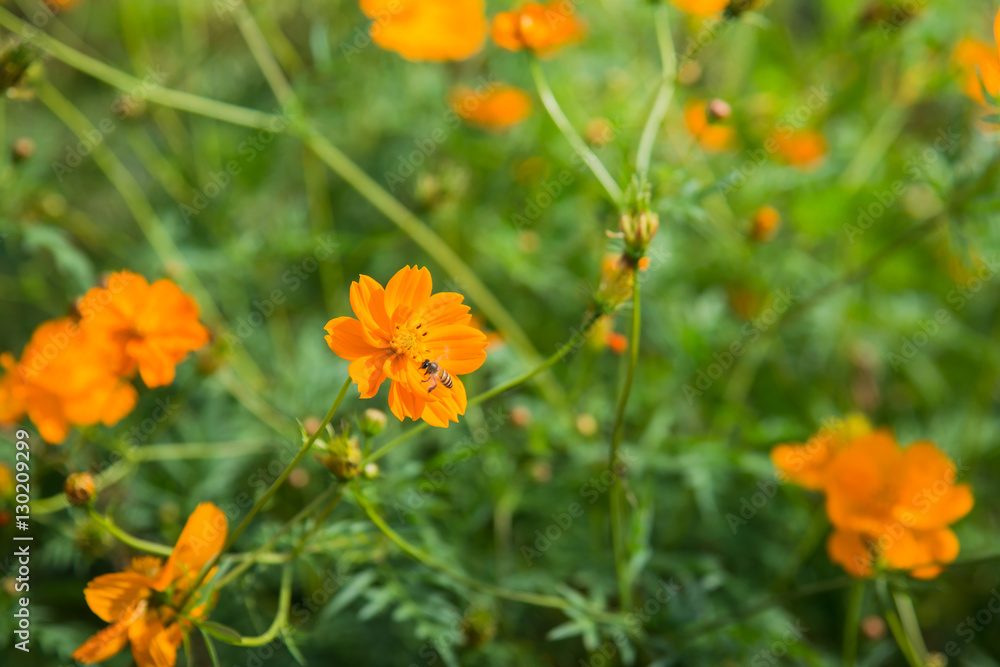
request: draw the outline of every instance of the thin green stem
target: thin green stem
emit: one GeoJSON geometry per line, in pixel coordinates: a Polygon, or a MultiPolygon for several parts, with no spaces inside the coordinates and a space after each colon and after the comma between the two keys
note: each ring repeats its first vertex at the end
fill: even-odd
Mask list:
{"type": "MultiPolygon", "coordinates": [[[[562,346],[549,358],[533,369],[474,397],[468,401],[468,405],[473,406],[481,403],[522,384],[551,367],[569,353],[579,348],[586,336],[596,323],[607,313],[597,310],[590,313],[580,329],[562,346]]],[[[365,463],[373,462],[381,458],[408,440],[429,428],[427,423],[423,422],[398,436],[373,452],[365,459],[365,463]]]]}
{"type": "MultiPolygon", "coordinates": [[[[215,590],[221,589],[259,561],[261,555],[268,552],[278,541],[284,535],[294,526],[309,516],[322,504],[335,495],[339,500],[340,484],[334,484],[329,489],[318,495],[308,504],[282,526],[279,530],[260,546],[246,554],[242,562],[231,570],[223,577],[212,584],[215,590]]],[[[292,554],[296,554],[297,550],[293,550],[292,554]]]]}
{"type": "Polygon", "coordinates": [[[624,534],[623,523],[627,523],[623,484],[621,478],[625,471],[619,471],[616,463],[624,430],[625,413],[633,384],[638,361],[641,325],[640,287],[641,279],[635,278],[632,299],[632,325],[628,364],[625,381],[617,406],[609,451],[608,465],[613,474],[613,480],[609,495],[611,536],[619,593],[620,607],[624,609],[632,609],[632,596],[629,572],[629,557],[627,540],[624,534]]]}
{"type": "Polygon", "coordinates": [[[843,667],[852,667],[856,664],[858,644],[858,636],[861,620],[861,616],[866,588],[866,580],[858,579],[851,587],[849,595],[847,612],[845,620],[843,644],[843,667]]]}
{"type": "Polygon", "coordinates": [[[262,73],[281,104],[286,106],[295,102],[295,94],[280,65],[270,48],[264,35],[243,0],[237,0],[234,12],[237,25],[262,73]]]}
{"type": "Polygon", "coordinates": [[[896,642],[906,661],[910,667],[924,667],[924,665],[904,628],[898,615],[885,576],[878,576],[875,582],[876,591],[885,619],[896,642]]]}
{"type": "Polygon", "coordinates": [[[893,591],[893,598],[904,629],[916,654],[923,664],[927,662],[928,652],[921,631],[918,618],[911,598],[907,593],[899,591],[893,591]]]}
{"type": "Polygon", "coordinates": [[[531,72],[540,97],[550,117],[578,155],[591,170],[606,191],[613,203],[620,208],[623,204],[624,195],[621,188],[598,157],[587,145],[566,116],[554,95],[552,91],[540,62],[537,58],[532,58],[530,65],[531,72]]]}
{"type": "Polygon", "coordinates": [[[283,629],[287,623],[291,597],[291,588],[293,568],[293,564],[289,563],[284,566],[282,573],[281,586],[279,594],[278,609],[269,629],[259,636],[234,638],[218,631],[210,625],[200,626],[203,631],[229,645],[248,647],[262,646],[271,642],[283,629]]]}
{"type": "Polygon", "coordinates": [[[103,528],[121,542],[135,549],[146,552],[162,556],[169,556],[173,550],[168,546],[137,538],[121,530],[108,518],[100,514],[92,506],[88,506],[88,511],[89,515],[93,521],[103,528]]]}
{"type": "MultiPolygon", "coordinates": [[[[390,527],[378,513],[373,504],[366,498],[358,487],[354,485],[352,489],[354,497],[373,523],[395,544],[408,555],[427,566],[443,573],[455,580],[474,589],[502,598],[533,605],[559,609],[570,609],[574,606],[562,597],[518,591],[486,583],[473,578],[438,560],[426,552],[406,540],[390,527]]],[[[621,620],[619,617],[602,612],[601,618],[621,620]]]]}
{"type": "Polygon", "coordinates": [[[656,137],[665,117],[674,93],[677,69],[677,60],[670,27],[668,6],[665,2],[656,9],[654,21],[662,64],[662,78],[659,90],[641,136],[637,153],[637,171],[641,176],[648,172],[656,137]]]}
{"type": "Polygon", "coordinates": [[[60,61],[74,68],[123,91],[142,90],[144,98],[150,102],[238,125],[261,129],[272,129],[279,118],[274,115],[229,104],[187,93],[147,84],[140,80],[80,52],[64,44],[21,20],[4,8],[0,7],[0,25],[60,61]]]}
{"type": "Polygon", "coordinates": [[[222,667],[218,657],[217,652],[211,637],[203,628],[199,628],[213,667],[222,667]]]}
{"type": "Polygon", "coordinates": [[[241,522],[228,536],[221,550],[211,559],[204,566],[179,608],[184,608],[184,604],[188,601],[223,555],[236,541],[257,514],[283,484],[291,473],[295,470],[308,453],[320,434],[325,432],[326,427],[330,422],[339,408],[352,382],[349,376],[345,381],[339,393],[319,426],[306,440],[296,455],[284,470],[265,492],[254,504],[241,522]]]}

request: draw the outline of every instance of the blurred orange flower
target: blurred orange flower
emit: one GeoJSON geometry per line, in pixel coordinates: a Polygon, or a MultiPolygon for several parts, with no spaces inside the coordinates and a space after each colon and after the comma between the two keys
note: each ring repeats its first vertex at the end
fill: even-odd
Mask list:
{"type": "Polygon", "coordinates": [[[472,89],[464,86],[455,87],[450,96],[450,106],[457,115],[467,122],[485,129],[495,131],[505,130],[522,121],[530,114],[532,104],[529,95],[521,89],[504,84],[493,85],[485,94],[480,94],[472,89]]]}
{"type": "Polygon", "coordinates": [[[704,16],[715,14],[724,10],[729,4],[729,0],[670,0],[680,10],[689,14],[704,16]]]}
{"type": "Polygon", "coordinates": [[[710,102],[705,100],[691,99],[684,106],[684,118],[687,129],[703,149],[714,152],[722,151],[732,148],[735,143],[735,131],[732,127],[710,113],[710,102]]]}
{"type": "Polygon", "coordinates": [[[66,439],[70,425],[87,426],[101,423],[110,426],[116,423],[133,409],[137,399],[135,388],[115,373],[119,358],[114,346],[97,336],[92,335],[70,318],[61,318],[43,323],[35,330],[18,363],[10,353],[0,354],[0,366],[5,372],[0,381],[0,422],[13,423],[27,415],[47,442],[59,443],[66,439]]]}
{"type": "Polygon", "coordinates": [[[829,557],[856,578],[871,576],[877,567],[908,570],[916,578],[933,578],[941,572],[941,566],[954,560],[959,553],[959,542],[948,526],[970,512],[975,502],[969,484],[956,484],[956,466],[931,442],[918,442],[902,449],[888,430],[871,430],[859,421],[855,426],[845,425],[823,430],[804,446],[782,445],[772,450],[772,461],[790,480],[807,488],[825,492],[827,513],[835,528],[827,543],[829,557]]]}
{"type": "Polygon", "coordinates": [[[576,10],[572,3],[560,2],[552,2],[547,5],[535,2],[527,2],[513,11],[501,12],[494,17],[491,28],[491,34],[495,42],[503,48],[513,51],[527,49],[539,55],[550,54],[562,47],[582,39],[585,31],[583,25],[575,14],[576,10]]]}
{"type": "Polygon", "coordinates": [[[82,327],[92,334],[112,342],[119,359],[115,370],[121,377],[132,377],[138,371],[147,387],[163,386],[173,382],[176,367],[188,354],[209,342],[209,332],[199,321],[199,309],[195,301],[170,280],[162,279],[150,285],[143,276],[127,271],[122,271],[110,275],[106,287],[92,288],[78,303],[82,319],[82,327]]]}
{"type": "Polygon", "coordinates": [[[211,503],[201,503],[191,515],[165,565],[160,558],[148,556],[134,558],[124,572],[101,575],[92,580],[84,591],[85,598],[92,611],[110,625],[96,634],[74,651],[72,658],[85,665],[109,659],[130,643],[133,657],[138,667],[173,667],[176,663],[176,653],[192,621],[180,617],[181,610],[189,618],[204,619],[213,601],[200,602],[192,608],[183,610],[176,607],[186,599],[203,566],[222,550],[228,530],[225,514],[211,503]]]}
{"type": "Polygon", "coordinates": [[[385,287],[365,274],[351,286],[350,301],[357,318],[339,317],[328,322],[326,341],[334,353],[351,362],[348,373],[358,386],[362,398],[372,398],[387,377],[392,380],[389,396],[389,407],[398,419],[422,419],[433,426],[446,427],[466,410],[467,400],[464,385],[458,376],[476,371],[485,362],[487,339],[483,333],[470,325],[469,307],[462,304],[463,295],[445,292],[432,295],[432,277],[427,269],[407,266],[395,274],[385,287]],[[436,375],[424,367],[426,361],[436,364],[440,370],[436,375]]]}
{"type": "Polygon", "coordinates": [[[360,7],[367,16],[375,20],[369,31],[374,42],[384,49],[394,51],[408,60],[441,62],[467,59],[480,50],[486,35],[487,25],[483,0],[360,0],[360,7]]]}
{"type": "Polygon", "coordinates": [[[785,129],[773,132],[768,141],[768,150],[777,154],[778,158],[783,162],[807,172],[818,167],[821,160],[827,154],[827,144],[824,136],[820,132],[813,130],[790,130],[785,129]]]}
{"type": "Polygon", "coordinates": [[[985,100],[982,90],[984,84],[989,92],[996,94],[1000,93],[1000,58],[997,47],[973,39],[963,38],[957,45],[952,56],[953,61],[961,71],[961,85],[964,92],[971,98],[985,105],[985,100]],[[979,80],[982,76],[982,86],[979,80]]]}
{"type": "Polygon", "coordinates": [[[781,221],[781,217],[778,211],[774,208],[770,206],[763,206],[755,211],[751,219],[751,226],[750,235],[753,240],[759,242],[765,242],[772,239],[780,225],[781,221]]]}

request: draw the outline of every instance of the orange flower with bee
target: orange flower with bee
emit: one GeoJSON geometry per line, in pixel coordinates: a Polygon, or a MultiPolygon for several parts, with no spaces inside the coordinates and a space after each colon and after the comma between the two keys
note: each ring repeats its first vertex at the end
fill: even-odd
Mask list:
{"type": "Polygon", "coordinates": [[[373,398],[386,379],[391,380],[388,405],[398,419],[421,419],[434,426],[445,427],[464,413],[467,403],[466,388],[459,377],[477,370],[485,362],[487,339],[482,332],[470,325],[469,307],[462,304],[463,296],[452,292],[432,293],[432,277],[427,269],[407,266],[397,272],[385,287],[365,274],[351,286],[350,301],[356,317],[339,317],[328,322],[326,341],[334,353],[350,362],[349,374],[359,388],[361,398],[373,398]]]}
{"type": "Polygon", "coordinates": [[[202,568],[223,549],[228,530],[225,514],[212,503],[201,503],[189,517],[166,564],[159,558],[149,556],[133,558],[126,571],[102,575],[90,581],[84,593],[88,605],[95,614],[110,625],[90,638],[74,651],[72,658],[85,665],[105,661],[121,651],[129,643],[137,667],[173,667],[176,663],[177,651],[191,627],[191,619],[204,619],[214,599],[201,600],[191,588],[196,582],[202,568]]]}

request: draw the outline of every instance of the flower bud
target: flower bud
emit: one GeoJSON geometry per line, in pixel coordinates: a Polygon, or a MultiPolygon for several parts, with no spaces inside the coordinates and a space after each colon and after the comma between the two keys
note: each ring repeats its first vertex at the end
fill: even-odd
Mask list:
{"type": "Polygon", "coordinates": [[[772,239],[780,225],[781,221],[781,217],[777,210],[770,206],[765,206],[758,209],[754,214],[751,220],[752,225],[750,232],[751,239],[757,242],[765,242],[772,239]]]}
{"type": "Polygon", "coordinates": [[[643,256],[650,242],[657,232],[659,227],[659,219],[656,213],[644,210],[622,213],[619,228],[625,242],[627,254],[638,259],[643,256]]]}
{"type": "Polygon", "coordinates": [[[96,492],[96,484],[92,476],[88,473],[74,473],[69,476],[64,485],[64,492],[69,503],[76,506],[81,506],[90,502],[96,492]]]}
{"type": "Polygon", "coordinates": [[[387,421],[387,417],[385,413],[379,410],[370,408],[365,411],[360,420],[360,429],[362,433],[369,437],[373,437],[379,435],[385,428],[387,421]]]}
{"type": "Polygon", "coordinates": [[[376,478],[380,471],[379,466],[373,462],[365,464],[363,472],[365,479],[371,480],[376,478]]]}
{"type": "Polygon", "coordinates": [[[709,123],[721,122],[730,118],[732,114],[732,109],[730,105],[723,100],[717,98],[712,100],[707,104],[706,111],[706,115],[709,123]]]}
{"type": "Polygon", "coordinates": [[[361,471],[362,456],[357,437],[343,432],[327,444],[325,453],[315,456],[335,477],[342,481],[350,480],[357,476],[361,471]]]}
{"type": "Polygon", "coordinates": [[[33,157],[36,151],[36,144],[34,140],[28,137],[20,137],[13,142],[12,147],[12,159],[16,162],[24,161],[33,157]]]}
{"type": "Polygon", "coordinates": [[[602,265],[602,271],[600,283],[596,296],[597,305],[604,313],[610,313],[632,297],[635,283],[635,271],[626,255],[606,258],[602,265]]]}

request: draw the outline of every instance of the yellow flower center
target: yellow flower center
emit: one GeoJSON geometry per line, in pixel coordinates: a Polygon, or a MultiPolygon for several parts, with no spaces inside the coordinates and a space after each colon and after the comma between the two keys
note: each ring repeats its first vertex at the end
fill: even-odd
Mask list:
{"type": "Polygon", "coordinates": [[[401,354],[406,355],[417,361],[422,361],[425,356],[425,352],[422,340],[426,335],[426,331],[422,330],[422,324],[417,324],[416,327],[404,326],[397,326],[395,333],[390,342],[390,347],[395,354],[401,354]]]}

